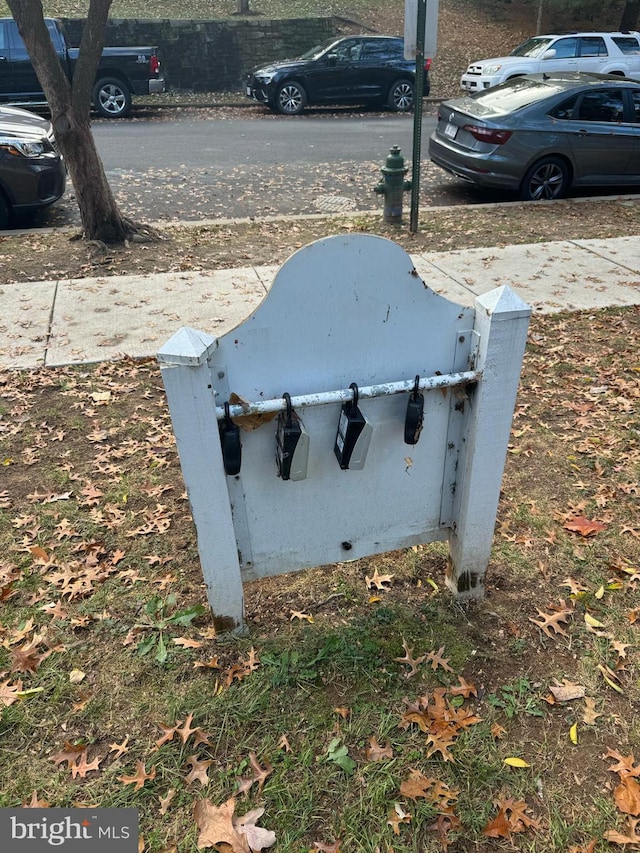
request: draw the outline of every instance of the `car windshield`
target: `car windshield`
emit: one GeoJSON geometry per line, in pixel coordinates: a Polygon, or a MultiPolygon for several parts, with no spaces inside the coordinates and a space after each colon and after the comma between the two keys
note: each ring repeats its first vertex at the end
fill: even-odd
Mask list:
{"type": "Polygon", "coordinates": [[[541,55],[551,42],[553,39],[546,37],[535,37],[529,39],[514,49],[510,54],[511,56],[530,57],[535,57],[541,55]]]}
{"type": "Polygon", "coordinates": [[[333,38],[325,41],[302,54],[298,59],[307,60],[313,60],[318,58],[333,45],[337,43],[337,39],[333,38]]]}
{"type": "Polygon", "coordinates": [[[473,101],[482,108],[479,112],[485,115],[509,113],[562,92],[566,90],[566,82],[528,78],[523,77],[511,80],[473,96],[473,101]]]}

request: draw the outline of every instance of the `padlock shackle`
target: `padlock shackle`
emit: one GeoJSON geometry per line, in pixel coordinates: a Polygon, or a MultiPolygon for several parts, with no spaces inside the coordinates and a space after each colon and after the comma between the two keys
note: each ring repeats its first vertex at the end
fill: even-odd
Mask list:
{"type": "Polygon", "coordinates": [[[349,387],[353,394],[353,398],[351,407],[352,411],[357,408],[359,397],[358,385],[354,382],[352,382],[349,387]]]}
{"type": "Polygon", "coordinates": [[[292,414],[293,410],[292,407],[291,398],[289,394],[286,392],[282,395],[285,402],[286,410],[286,425],[291,427],[292,423],[292,414]]]}
{"type": "Polygon", "coordinates": [[[415,402],[418,398],[419,388],[420,381],[420,377],[419,374],[415,376],[413,392],[412,393],[412,398],[415,402]]]}

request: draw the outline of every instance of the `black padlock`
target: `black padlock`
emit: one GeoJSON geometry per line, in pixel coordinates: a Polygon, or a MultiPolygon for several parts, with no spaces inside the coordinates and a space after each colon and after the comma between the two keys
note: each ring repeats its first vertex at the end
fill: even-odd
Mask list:
{"type": "Polygon", "coordinates": [[[342,405],[334,449],[334,453],[342,469],[363,469],[372,433],[372,427],[358,407],[358,387],[356,383],[351,383],[350,388],[353,392],[353,400],[342,405]]]}
{"type": "Polygon", "coordinates": [[[404,431],[404,442],[409,445],[417,445],[423,425],[424,395],[419,392],[419,375],[416,375],[413,390],[408,400],[405,418],[404,431]]]}
{"type": "Polygon", "coordinates": [[[240,472],[241,464],[241,450],[240,429],[232,420],[230,414],[230,407],[228,402],[224,403],[225,416],[219,425],[219,429],[224,469],[227,475],[236,475],[240,472]]]}
{"type": "Polygon", "coordinates": [[[309,438],[299,417],[292,408],[290,395],[286,392],[283,396],[286,404],[286,410],[279,413],[277,422],[276,437],[276,459],[279,476],[284,480],[301,480],[306,478],[309,443],[309,438]]]}

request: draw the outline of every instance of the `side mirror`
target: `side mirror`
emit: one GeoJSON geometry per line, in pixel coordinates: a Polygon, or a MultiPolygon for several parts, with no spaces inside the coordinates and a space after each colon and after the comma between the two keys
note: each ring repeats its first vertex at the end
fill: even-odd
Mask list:
{"type": "Polygon", "coordinates": [[[331,53],[327,55],[328,64],[332,66],[333,66],[337,65],[338,61],[338,55],[335,53],[331,53]]]}
{"type": "Polygon", "coordinates": [[[547,59],[551,59],[556,57],[556,52],[555,48],[551,48],[544,53],[542,58],[545,60],[547,59]]]}

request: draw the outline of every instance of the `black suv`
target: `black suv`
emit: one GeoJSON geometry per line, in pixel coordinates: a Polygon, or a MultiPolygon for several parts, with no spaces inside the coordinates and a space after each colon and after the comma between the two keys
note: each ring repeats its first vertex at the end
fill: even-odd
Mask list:
{"type": "MultiPolygon", "coordinates": [[[[302,112],[307,104],[361,104],[376,103],[400,112],[411,111],[414,101],[415,79],[415,61],[404,59],[404,44],[401,38],[385,36],[358,36],[333,38],[310,50],[297,59],[280,61],[254,68],[247,75],[245,81],[247,96],[285,115],[296,115],[302,112]]],[[[424,95],[429,95],[429,58],[424,67],[424,95]]]]}

